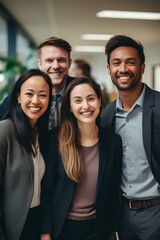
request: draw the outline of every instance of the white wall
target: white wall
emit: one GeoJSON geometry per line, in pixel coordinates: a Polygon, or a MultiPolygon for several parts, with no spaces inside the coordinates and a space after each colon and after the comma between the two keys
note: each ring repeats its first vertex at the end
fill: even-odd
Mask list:
{"type": "MultiPolygon", "coordinates": [[[[146,67],[145,72],[143,78],[143,82],[147,83],[150,87],[153,87],[153,69],[154,65],[159,64],[160,64],[160,43],[155,43],[155,45],[149,46],[144,47],[144,50],[146,58],[146,67]]],[[[160,80],[160,75],[159,77],[159,82],[160,80]]]]}

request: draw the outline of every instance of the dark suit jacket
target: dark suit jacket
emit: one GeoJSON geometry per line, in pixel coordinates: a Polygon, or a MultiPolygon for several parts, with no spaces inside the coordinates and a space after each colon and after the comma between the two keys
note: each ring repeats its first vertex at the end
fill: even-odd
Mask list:
{"type": "MultiPolygon", "coordinates": [[[[146,89],[143,106],[143,115],[142,119],[143,123],[143,142],[148,161],[153,174],[157,182],[160,184],[160,92],[153,90],[146,85],[146,89]]],[[[104,110],[102,116],[101,125],[105,128],[114,128],[116,104],[116,99],[115,101],[108,105],[104,110]]]]}
{"type": "Polygon", "coordinates": [[[32,157],[24,148],[20,145],[15,136],[15,129],[12,121],[8,119],[0,122],[0,210],[3,210],[0,214],[2,218],[2,222],[0,222],[0,239],[3,239],[1,235],[5,232],[5,240],[18,240],[20,236],[22,230],[28,213],[33,195],[34,177],[34,169],[32,157]]]}
{"type": "MultiPolygon", "coordinates": [[[[101,240],[107,239],[107,237],[111,232],[116,230],[118,226],[120,211],[120,202],[121,194],[120,189],[121,169],[122,151],[121,138],[117,135],[112,132],[100,129],[99,134],[99,170],[97,187],[96,206],[96,227],[97,231],[98,239],[101,240]]],[[[57,151],[57,145],[55,129],[51,131],[51,133],[47,153],[45,158],[46,160],[46,174],[44,178],[43,185],[44,188],[43,193],[42,201],[43,209],[44,221],[42,229],[42,233],[52,233],[54,238],[60,234],[62,228],[66,217],[70,207],[76,185],[76,183],[69,178],[66,174],[60,157],[57,151]]]]}
{"type": "MultiPolygon", "coordinates": [[[[10,104],[11,98],[11,94],[9,94],[3,101],[0,105],[0,120],[4,117],[8,110],[10,104]]],[[[68,76],[66,80],[66,86],[75,78],[73,77],[68,76]]]]}
{"type": "Polygon", "coordinates": [[[8,95],[3,101],[0,105],[0,120],[4,117],[7,112],[8,108],[10,104],[11,99],[11,95],[8,95]]]}
{"type": "Polygon", "coordinates": [[[66,88],[70,82],[74,79],[76,78],[74,77],[68,76],[66,80],[66,88]]]}

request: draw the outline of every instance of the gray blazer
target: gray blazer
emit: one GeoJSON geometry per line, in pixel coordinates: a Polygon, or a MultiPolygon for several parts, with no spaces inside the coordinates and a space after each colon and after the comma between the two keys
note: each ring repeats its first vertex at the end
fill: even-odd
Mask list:
{"type": "Polygon", "coordinates": [[[33,193],[33,186],[34,168],[33,163],[32,156],[28,154],[24,148],[20,145],[15,136],[15,129],[12,121],[8,119],[0,122],[0,210],[2,211],[0,214],[2,217],[0,220],[0,239],[4,239],[2,237],[3,233],[6,240],[18,240],[20,236],[22,230],[30,207],[32,199],[33,193]]]}

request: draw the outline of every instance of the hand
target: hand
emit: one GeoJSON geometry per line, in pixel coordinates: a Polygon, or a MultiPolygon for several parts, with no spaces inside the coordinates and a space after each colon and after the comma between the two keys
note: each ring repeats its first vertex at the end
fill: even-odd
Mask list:
{"type": "Polygon", "coordinates": [[[52,240],[51,235],[49,234],[45,234],[41,235],[41,240],[52,240]]]}

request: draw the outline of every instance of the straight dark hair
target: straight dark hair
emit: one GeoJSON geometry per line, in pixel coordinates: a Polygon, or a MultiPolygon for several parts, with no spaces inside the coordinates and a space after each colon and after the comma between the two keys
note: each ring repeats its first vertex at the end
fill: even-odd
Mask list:
{"type": "Polygon", "coordinates": [[[145,58],[143,46],[140,42],[135,40],[130,37],[123,35],[116,35],[109,39],[109,40],[106,44],[105,49],[105,53],[107,56],[107,61],[109,66],[110,64],[110,56],[113,50],[114,50],[119,47],[123,47],[122,46],[135,48],[137,51],[140,59],[140,63],[141,65],[145,63],[145,58]]]}
{"type": "Polygon", "coordinates": [[[44,78],[49,87],[49,103],[48,107],[46,111],[38,120],[36,125],[37,127],[37,131],[39,135],[40,141],[43,142],[44,136],[47,136],[48,128],[48,126],[49,110],[52,98],[52,85],[50,77],[44,72],[38,69],[30,69],[21,75],[15,83],[11,93],[11,99],[8,112],[4,118],[5,119],[9,118],[13,121],[15,128],[16,137],[19,143],[29,152],[34,154],[33,148],[32,146],[34,143],[34,132],[32,127],[28,119],[28,118],[23,111],[21,107],[18,103],[18,99],[17,98],[20,92],[22,84],[28,79],[33,76],[40,76],[44,78]]]}

